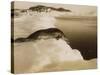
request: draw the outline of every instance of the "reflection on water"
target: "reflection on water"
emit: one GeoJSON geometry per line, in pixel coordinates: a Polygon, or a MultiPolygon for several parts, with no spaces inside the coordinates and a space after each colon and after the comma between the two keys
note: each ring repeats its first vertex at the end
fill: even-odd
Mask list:
{"type": "Polygon", "coordinates": [[[86,59],[90,59],[98,57],[97,56],[97,26],[96,19],[91,19],[89,20],[85,19],[87,20],[83,19],[85,20],[79,19],[71,19],[73,20],[69,19],[65,19],[61,18],[63,19],[58,19],[57,24],[56,24],[58,27],[59,28],[63,31],[69,40],[70,42],[71,47],[74,48],[79,49],[84,57],[86,59]]]}

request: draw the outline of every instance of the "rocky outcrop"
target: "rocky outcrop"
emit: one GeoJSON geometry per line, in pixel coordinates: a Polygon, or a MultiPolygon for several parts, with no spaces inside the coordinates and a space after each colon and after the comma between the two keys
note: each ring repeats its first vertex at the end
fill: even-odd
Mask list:
{"type": "Polygon", "coordinates": [[[48,39],[53,38],[58,39],[56,40],[62,39],[66,41],[68,44],[68,39],[67,39],[62,31],[56,28],[48,28],[50,29],[45,29],[39,30],[31,34],[26,38],[18,38],[14,41],[16,42],[20,42],[18,43],[23,42],[24,42],[36,40],[43,39],[48,39]]]}
{"type": "Polygon", "coordinates": [[[37,5],[37,6],[30,7],[29,10],[40,12],[49,12],[53,10],[54,11],[67,12],[71,12],[71,10],[62,8],[59,8],[49,7],[41,5],[37,5]]]}

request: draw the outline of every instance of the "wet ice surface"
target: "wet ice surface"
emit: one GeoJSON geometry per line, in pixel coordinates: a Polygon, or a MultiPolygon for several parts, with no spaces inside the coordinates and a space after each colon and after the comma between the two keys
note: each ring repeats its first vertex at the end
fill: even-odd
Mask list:
{"type": "MultiPolygon", "coordinates": [[[[85,61],[82,56],[78,49],[72,49],[70,45],[66,43],[63,39],[55,40],[57,39],[50,38],[52,39],[42,40],[44,39],[28,42],[18,43],[14,43],[14,58],[15,73],[33,72],[50,71],[68,70],[85,69],[92,68],[96,68],[96,60],[85,61]]],[[[31,15],[27,14],[28,15],[23,15],[22,17],[16,18],[14,20],[14,39],[18,38],[19,37],[26,37],[30,35],[32,33],[38,30],[43,29],[52,28],[56,28],[55,24],[56,20],[54,16],[50,16],[53,14],[44,13],[38,14],[31,13],[31,15]]],[[[60,15],[55,14],[58,16],[60,15]]]]}

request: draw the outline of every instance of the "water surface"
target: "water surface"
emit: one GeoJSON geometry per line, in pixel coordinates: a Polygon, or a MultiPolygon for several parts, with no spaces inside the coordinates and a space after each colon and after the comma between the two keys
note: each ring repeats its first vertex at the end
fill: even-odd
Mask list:
{"type": "Polygon", "coordinates": [[[85,59],[89,59],[96,58],[97,56],[97,23],[95,18],[88,19],[84,19],[80,18],[81,19],[77,18],[79,19],[75,18],[77,19],[73,18],[75,19],[71,18],[73,19],[63,18],[58,18],[56,26],[57,24],[58,28],[60,28],[65,34],[68,39],[69,39],[71,47],[75,49],[76,49],[80,50],[85,59]]]}

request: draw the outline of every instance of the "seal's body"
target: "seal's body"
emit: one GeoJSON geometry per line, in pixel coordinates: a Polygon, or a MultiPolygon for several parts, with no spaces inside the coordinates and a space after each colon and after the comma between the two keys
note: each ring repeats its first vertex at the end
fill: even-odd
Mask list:
{"type": "Polygon", "coordinates": [[[66,41],[68,42],[68,39],[67,39],[62,31],[56,28],[51,28],[47,29],[39,30],[33,33],[26,38],[19,38],[14,41],[17,42],[23,42],[30,41],[43,39],[47,39],[54,38],[58,40],[61,38],[66,41]]]}

